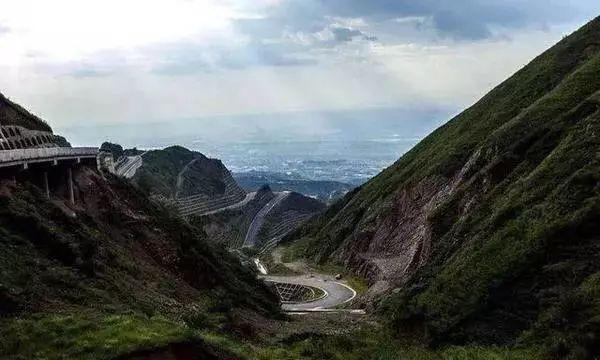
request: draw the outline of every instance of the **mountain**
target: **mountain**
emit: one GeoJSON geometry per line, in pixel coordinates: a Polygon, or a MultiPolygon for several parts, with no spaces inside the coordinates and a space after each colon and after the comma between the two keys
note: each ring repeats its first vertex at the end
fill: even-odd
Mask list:
{"type": "Polygon", "coordinates": [[[286,235],[294,230],[313,216],[325,210],[326,205],[318,200],[293,192],[274,192],[267,184],[257,190],[253,198],[247,203],[235,209],[229,209],[204,216],[198,216],[191,219],[191,223],[205,231],[213,241],[224,245],[232,249],[237,249],[250,245],[245,243],[253,222],[256,227],[256,242],[251,246],[259,250],[276,245],[286,235]]]}
{"type": "Polygon", "coordinates": [[[104,179],[91,169],[74,172],[76,188],[83,201],[74,208],[68,208],[61,200],[45,201],[36,187],[25,185],[15,186],[6,181],[1,184],[0,209],[0,313],[3,319],[0,329],[0,357],[15,353],[28,354],[29,358],[55,357],[55,353],[76,356],[72,351],[82,351],[80,342],[87,335],[100,341],[106,336],[119,341],[106,348],[89,344],[91,353],[99,357],[127,353],[137,348],[155,347],[165,342],[188,341],[191,335],[181,322],[193,327],[206,325],[221,318],[233,308],[268,314],[277,314],[277,299],[265,286],[257,281],[254,274],[241,266],[239,261],[220,248],[211,246],[205,234],[149,202],[143,194],[120,179],[104,179]],[[67,342],[64,348],[58,343],[45,346],[46,342],[67,342]],[[28,342],[24,348],[20,344],[25,338],[28,342]]]}
{"type": "Polygon", "coordinates": [[[11,150],[27,148],[52,147],[60,146],[63,147],[70,147],[70,145],[64,137],[53,134],[52,128],[44,121],[31,113],[19,105],[13,102],[0,93],[0,150],[11,150]]]}
{"type": "Polygon", "coordinates": [[[132,183],[145,193],[154,199],[177,210],[182,216],[201,215],[240,203],[246,199],[247,194],[235,181],[229,171],[220,160],[208,158],[199,152],[189,150],[180,146],[173,146],[159,150],[143,151],[136,148],[130,149],[124,149],[119,145],[106,142],[99,148],[102,152],[101,161],[103,167],[120,176],[131,179],[132,183]],[[112,154],[108,160],[105,154],[112,154]]]}
{"type": "Polygon", "coordinates": [[[291,175],[279,173],[260,171],[250,171],[241,173],[233,173],[233,177],[239,185],[247,191],[255,191],[267,183],[274,191],[293,191],[319,200],[326,203],[331,203],[340,198],[355,187],[346,183],[334,181],[314,180],[306,179],[296,175],[292,174],[291,175]]]}
{"type": "Polygon", "coordinates": [[[24,127],[28,129],[42,131],[51,132],[52,130],[50,126],[43,120],[27,111],[26,109],[8,99],[5,95],[0,94],[0,123],[4,126],[11,125],[24,127]]]}
{"type": "Polygon", "coordinates": [[[267,185],[257,190],[254,198],[242,207],[235,209],[229,209],[209,215],[192,217],[191,222],[196,226],[203,229],[209,236],[212,240],[229,248],[235,249],[243,247],[246,234],[252,221],[259,211],[273,199],[275,195],[267,185]]]}
{"type": "Polygon", "coordinates": [[[331,207],[324,215],[313,220],[289,238],[306,249],[304,255],[320,263],[339,263],[368,279],[371,287],[369,296],[383,300],[374,304],[397,334],[431,344],[492,344],[503,345],[530,344],[541,345],[556,357],[591,358],[600,352],[600,157],[600,19],[597,18],[535,59],[472,106],[432,133],[390,167],[331,207]]]}
{"type": "Polygon", "coordinates": [[[23,171],[16,183],[12,178],[0,179],[0,324],[0,358],[21,359],[56,359],[71,358],[86,359],[126,357],[136,358],[135,351],[139,349],[156,351],[164,345],[164,353],[190,353],[203,354],[202,358],[225,359],[238,358],[219,346],[203,341],[199,330],[225,328],[235,331],[238,314],[257,314],[268,317],[279,315],[278,299],[271,290],[227,251],[211,244],[206,233],[153,202],[142,192],[125,180],[111,175],[103,175],[94,167],[80,165],[72,169],[76,201],[74,205],[63,197],[65,185],[56,185],[50,201],[35,184],[35,170],[23,171]]]}
{"type": "MultiPolygon", "coordinates": [[[[181,198],[196,195],[216,196],[225,194],[228,182],[233,182],[231,175],[220,160],[208,158],[199,152],[195,152],[179,146],[174,146],[159,150],[147,151],[143,157],[143,164],[135,173],[133,180],[143,190],[153,194],[158,194],[168,198],[181,198]]],[[[243,197],[243,190],[236,186],[232,191],[237,192],[243,197]]]]}
{"type": "Polygon", "coordinates": [[[284,237],[315,215],[320,213],[326,209],[326,205],[318,200],[293,192],[280,193],[283,199],[270,209],[270,210],[264,217],[264,221],[258,230],[256,237],[255,247],[263,250],[275,247],[284,237]]]}

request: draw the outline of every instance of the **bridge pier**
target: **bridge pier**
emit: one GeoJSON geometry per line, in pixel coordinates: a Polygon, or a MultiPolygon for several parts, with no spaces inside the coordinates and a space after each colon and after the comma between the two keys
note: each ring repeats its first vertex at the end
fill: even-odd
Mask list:
{"type": "Polygon", "coordinates": [[[47,199],[50,199],[50,194],[48,177],[48,173],[49,172],[45,171],[43,173],[43,183],[45,194],[47,199]]]}
{"type": "Polygon", "coordinates": [[[75,204],[74,191],[73,186],[72,171],[71,167],[67,167],[67,182],[68,194],[70,202],[73,206],[75,204]]]}
{"type": "Polygon", "coordinates": [[[59,191],[58,197],[66,197],[71,204],[75,205],[75,199],[73,179],[73,168],[89,165],[97,167],[98,148],[49,147],[0,150],[0,178],[12,179],[15,184],[19,181],[33,181],[41,190],[46,198],[50,199],[50,189],[56,187],[59,191]]]}

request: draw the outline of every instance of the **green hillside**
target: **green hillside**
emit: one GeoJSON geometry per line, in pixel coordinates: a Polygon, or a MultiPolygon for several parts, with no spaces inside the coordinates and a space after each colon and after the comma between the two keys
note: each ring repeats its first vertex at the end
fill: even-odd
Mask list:
{"type": "MultiPolygon", "coordinates": [[[[259,314],[270,317],[279,315],[277,298],[253,273],[222,248],[211,245],[203,231],[190,225],[151,202],[141,193],[124,180],[113,178],[104,179],[95,170],[83,167],[73,172],[79,200],[75,207],[69,208],[60,199],[46,200],[38,188],[26,183],[15,185],[10,181],[0,181],[0,318],[0,358],[21,359],[110,359],[141,349],[153,349],[165,345],[182,344],[211,353],[210,347],[202,342],[200,331],[209,331],[226,326],[233,327],[231,315],[235,312],[259,314]]],[[[217,358],[233,358],[222,353],[217,358]]]]}
{"type": "Polygon", "coordinates": [[[392,166],[332,207],[324,216],[313,221],[293,236],[305,251],[305,255],[319,262],[336,262],[344,264],[373,283],[380,282],[387,285],[380,311],[398,333],[432,344],[542,344],[557,357],[586,357],[598,351],[600,343],[600,281],[600,101],[600,18],[597,18],[538,57],[471,107],[428,136],[392,166]]]}
{"type": "Polygon", "coordinates": [[[11,101],[0,93],[0,124],[5,125],[15,125],[24,127],[28,129],[53,132],[51,128],[46,122],[29,112],[19,105],[11,101]]]}
{"type": "Polygon", "coordinates": [[[192,151],[180,146],[172,146],[164,149],[149,151],[143,156],[143,164],[132,179],[143,191],[153,194],[159,194],[169,198],[202,194],[209,196],[223,195],[226,189],[225,174],[229,172],[219,160],[206,158],[202,153],[192,151]]]}

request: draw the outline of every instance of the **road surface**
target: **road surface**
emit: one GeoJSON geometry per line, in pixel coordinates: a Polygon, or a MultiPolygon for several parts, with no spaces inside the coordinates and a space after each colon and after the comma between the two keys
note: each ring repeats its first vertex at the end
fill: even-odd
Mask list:
{"type": "Polygon", "coordinates": [[[116,175],[122,176],[129,179],[133,177],[138,169],[142,166],[143,162],[142,157],[146,152],[145,152],[140,155],[132,156],[127,156],[125,160],[121,166],[114,171],[118,174],[116,175]]]}
{"type": "Polygon", "coordinates": [[[247,193],[245,198],[241,201],[231,205],[224,207],[211,211],[204,213],[202,213],[202,216],[209,215],[221,212],[227,210],[231,210],[243,207],[245,205],[255,198],[256,194],[256,192],[249,192],[251,193],[247,193]]]}
{"type": "Polygon", "coordinates": [[[195,158],[185,165],[179,173],[178,173],[176,185],[176,191],[175,198],[179,198],[179,194],[183,183],[183,174],[188,170],[191,165],[195,163],[195,162],[199,159],[195,158]]]}
{"type": "Polygon", "coordinates": [[[254,247],[256,243],[256,238],[264,222],[266,216],[270,211],[290,194],[289,190],[288,191],[280,192],[264,206],[259,211],[255,216],[252,221],[248,229],[243,245],[243,247],[254,247]]]}
{"type": "Polygon", "coordinates": [[[270,281],[297,284],[305,285],[319,288],[325,291],[328,295],[319,300],[303,303],[283,303],[281,308],[285,311],[299,312],[297,311],[310,311],[331,310],[352,300],[356,296],[356,292],[348,286],[336,280],[333,276],[318,274],[312,275],[288,276],[263,276],[264,281],[270,281]]]}
{"type": "Polygon", "coordinates": [[[21,166],[27,167],[29,164],[38,163],[45,163],[50,162],[55,164],[59,161],[89,159],[96,159],[98,152],[98,148],[68,147],[55,147],[51,148],[33,148],[6,150],[0,151],[0,167],[21,166]]]}

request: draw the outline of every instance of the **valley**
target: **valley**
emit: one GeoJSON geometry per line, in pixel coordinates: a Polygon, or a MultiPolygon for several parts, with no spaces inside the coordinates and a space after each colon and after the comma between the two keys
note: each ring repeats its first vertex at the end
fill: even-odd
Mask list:
{"type": "Polygon", "coordinates": [[[331,204],[345,195],[345,194],[356,186],[336,181],[318,180],[312,180],[304,178],[298,175],[290,174],[292,175],[278,173],[251,171],[243,173],[233,173],[234,179],[247,191],[255,191],[263,185],[268,184],[275,191],[294,191],[319,200],[327,204],[331,204]]]}
{"type": "Polygon", "coordinates": [[[69,139],[56,135],[49,124],[2,95],[0,105],[0,359],[154,359],[158,360],[381,359],[519,359],[596,359],[600,354],[600,20],[596,18],[550,48],[472,105],[427,136],[382,171],[380,160],[299,160],[263,170],[247,169],[179,145],[148,149],[128,148],[106,141],[99,148],[70,146],[69,139]]]}

